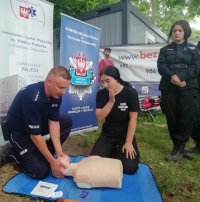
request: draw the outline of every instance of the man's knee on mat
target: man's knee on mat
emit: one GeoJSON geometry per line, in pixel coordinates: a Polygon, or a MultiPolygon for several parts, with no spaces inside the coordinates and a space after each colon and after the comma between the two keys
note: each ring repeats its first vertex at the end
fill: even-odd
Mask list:
{"type": "Polygon", "coordinates": [[[18,165],[21,171],[22,171],[30,176],[35,178],[38,179],[43,179],[47,177],[47,175],[48,177],[50,172],[50,168],[46,163],[42,164],[42,163],[40,164],[34,164],[30,165],[30,164],[26,166],[27,165],[20,164],[18,165]]]}

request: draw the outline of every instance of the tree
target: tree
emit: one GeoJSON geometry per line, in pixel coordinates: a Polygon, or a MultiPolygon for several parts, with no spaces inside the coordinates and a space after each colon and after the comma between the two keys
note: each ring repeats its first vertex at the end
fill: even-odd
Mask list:
{"type": "MultiPolygon", "coordinates": [[[[130,0],[137,9],[150,20],[167,35],[173,22],[180,19],[184,19],[188,21],[193,21],[196,16],[200,15],[200,11],[199,0],[143,0],[130,0]]],[[[68,15],[73,16],[89,11],[93,9],[112,4],[119,2],[119,0],[70,0],[72,1],[66,0],[47,0],[55,4],[54,15],[54,27],[59,29],[60,12],[64,13],[68,15]]],[[[198,32],[199,31],[195,31],[195,33],[193,32],[192,38],[199,37],[198,32]]]]}
{"type": "Polygon", "coordinates": [[[64,13],[68,15],[73,16],[89,11],[96,8],[100,8],[100,7],[115,3],[118,1],[116,0],[70,0],[48,0],[48,1],[53,3],[54,5],[54,20],[56,23],[57,24],[59,22],[60,18],[60,13],[64,13]]]}
{"type": "MultiPolygon", "coordinates": [[[[188,21],[193,21],[196,16],[200,15],[200,11],[199,0],[147,0],[139,0],[141,1],[136,0],[132,0],[132,2],[138,9],[138,10],[151,20],[152,22],[166,34],[168,34],[170,28],[174,21],[182,19],[184,19],[188,21]]],[[[197,36],[197,31],[194,32],[196,33],[192,35],[193,39],[197,36]]]]}
{"type": "Polygon", "coordinates": [[[198,30],[193,29],[192,32],[192,34],[190,38],[191,41],[200,41],[200,31],[198,30]]]}

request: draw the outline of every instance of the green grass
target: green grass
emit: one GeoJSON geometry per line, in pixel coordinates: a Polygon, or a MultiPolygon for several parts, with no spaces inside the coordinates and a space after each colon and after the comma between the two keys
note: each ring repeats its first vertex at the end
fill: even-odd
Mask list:
{"type": "MultiPolygon", "coordinates": [[[[166,201],[188,201],[195,202],[200,201],[200,176],[199,172],[200,166],[200,155],[195,155],[194,160],[190,160],[184,159],[177,163],[173,163],[165,161],[165,157],[171,152],[172,147],[172,143],[169,136],[168,132],[165,118],[163,114],[159,113],[154,120],[147,119],[144,117],[140,117],[138,121],[136,135],[139,147],[141,158],[140,157],[141,162],[146,163],[151,167],[157,182],[158,186],[166,201]]],[[[186,146],[190,147],[194,145],[192,140],[190,140],[186,146]]]]}
{"type": "MultiPolygon", "coordinates": [[[[139,117],[137,125],[136,136],[140,153],[140,159],[141,163],[145,163],[149,165],[153,173],[164,200],[166,202],[200,202],[200,154],[193,156],[196,157],[192,161],[184,159],[176,163],[172,163],[165,161],[165,157],[171,152],[172,147],[172,143],[169,136],[168,132],[165,118],[163,114],[159,113],[158,112],[154,120],[148,116],[143,115],[139,117]]],[[[98,131],[91,132],[80,135],[70,137],[74,142],[78,144],[78,148],[73,148],[78,151],[82,148],[91,148],[94,143],[100,134],[102,124],[100,121],[98,131]]],[[[7,164],[1,168],[0,167],[1,175],[0,184],[1,186],[11,177],[15,174],[11,165],[7,164]]],[[[35,200],[28,198],[15,195],[9,195],[2,192],[0,194],[0,201],[4,202],[17,201],[21,202],[28,201],[35,201],[35,200]]],[[[190,147],[195,145],[194,144],[191,139],[186,146],[190,147]]],[[[66,145],[68,147],[72,145],[66,145]]]]}
{"type": "MultiPolygon", "coordinates": [[[[194,155],[194,160],[190,160],[184,159],[177,163],[173,163],[165,161],[165,157],[171,152],[172,148],[172,143],[169,136],[166,123],[165,116],[161,113],[157,113],[157,114],[154,120],[144,115],[139,117],[137,125],[136,136],[140,153],[140,159],[141,163],[145,163],[149,165],[153,173],[159,188],[165,201],[174,202],[196,202],[200,201],[200,154],[194,155]]],[[[97,138],[100,132],[100,129],[98,131],[94,132],[87,133],[88,140],[87,144],[93,144],[97,138]]],[[[187,147],[195,146],[192,140],[187,143],[187,147]]],[[[101,127],[101,123],[99,123],[99,129],[101,127]]]]}

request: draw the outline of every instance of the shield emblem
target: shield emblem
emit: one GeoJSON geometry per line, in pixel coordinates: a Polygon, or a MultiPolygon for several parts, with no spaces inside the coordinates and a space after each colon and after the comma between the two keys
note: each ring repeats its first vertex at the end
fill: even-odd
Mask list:
{"type": "Polygon", "coordinates": [[[82,54],[76,57],[76,74],[80,76],[86,76],[86,59],[82,54]]]}

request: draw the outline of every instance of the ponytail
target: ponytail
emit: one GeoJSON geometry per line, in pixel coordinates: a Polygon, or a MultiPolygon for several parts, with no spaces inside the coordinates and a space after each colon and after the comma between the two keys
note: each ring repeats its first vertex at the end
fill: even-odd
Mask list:
{"type": "Polygon", "coordinates": [[[120,84],[124,86],[127,86],[132,87],[131,83],[128,82],[123,80],[123,79],[120,78],[119,81],[120,84]]]}

